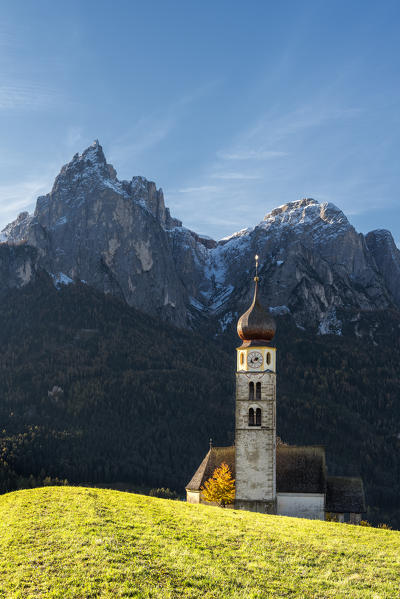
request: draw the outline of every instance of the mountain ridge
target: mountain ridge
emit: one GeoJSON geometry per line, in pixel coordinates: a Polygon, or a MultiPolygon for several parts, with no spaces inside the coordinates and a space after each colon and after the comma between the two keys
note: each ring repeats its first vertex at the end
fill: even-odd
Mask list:
{"type": "Polygon", "coordinates": [[[400,285],[393,281],[393,273],[400,273],[400,255],[389,232],[379,234],[373,231],[364,236],[356,231],[342,211],[334,204],[307,198],[282,205],[267,213],[257,226],[236,232],[218,241],[203,236],[183,226],[180,220],[173,218],[165,205],[163,192],[155,183],[139,176],[120,181],[113,166],[108,163],[98,140],[62,167],[50,193],[38,198],[34,214],[23,213],[3,229],[1,239],[9,246],[19,242],[35,247],[38,253],[37,268],[43,268],[57,280],[83,281],[102,291],[122,297],[129,305],[185,328],[195,328],[206,319],[218,313],[221,331],[248,304],[251,294],[248,281],[255,253],[261,257],[261,294],[271,309],[289,312],[299,326],[314,327],[322,333],[340,333],[340,328],[335,314],[338,309],[361,310],[382,310],[400,307],[400,285]]]}

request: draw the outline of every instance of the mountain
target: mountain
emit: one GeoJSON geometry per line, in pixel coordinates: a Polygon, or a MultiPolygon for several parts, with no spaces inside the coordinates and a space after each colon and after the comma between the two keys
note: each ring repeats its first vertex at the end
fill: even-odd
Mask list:
{"type": "MultiPolygon", "coordinates": [[[[142,177],[133,177],[131,181],[119,181],[113,167],[107,162],[100,144],[96,141],[80,155],[76,154],[61,170],[50,193],[38,198],[34,215],[23,213],[3,230],[1,238],[9,248],[22,243],[37,249],[36,269],[45,269],[58,282],[82,281],[101,291],[121,297],[129,305],[182,327],[195,327],[206,319],[217,317],[219,330],[224,330],[248,304],[251,296],[249,274],[256,252],[260,257],[261,292],[265,302],[277,313],[290,313],[299,326],[312,327],[322,333],[341,333],[342,325],[338,310],[347,321],[358,311],[382,310],[400,307],[400,279],[392,276],[400,271],[400,255],[389,232],[371,232],[367,236],[357,233],[341,210],[332,204],[306,199],[284,205],[272,211],[255,228],[243,230],[217,242],[185,228],[179,220],[172,218],[165,204],[162,190],[142,177]]],[[[10,255],[8,270],[15,284],[20,279],[10,255]]],[[[7,274],[0,271],[1,288],[11,286],[7,274]]],[[[25,274],[20,285],[28,281],[25,274]]]]}
{"type": "Polygon", "coordinates": [[[70,163],[64,166],[55,181],[51,193],[38,198],[34,216],[24,213],[3,230],[3,237],[10,244],[23,242],[37,249],[39,256],[38,265],[63,282],[81,280],[106,293],[112,293],[125,299],[127,303],[152,314],[160,315],[164,320],[185,321],[184,291],[174,264],[169,246],[166,228],[178,225],[179,221],[173,220],[164,205],[163,193],[154,184],[140,177],[134,177],[130,182],[117,180],[114,169],[106,162],[101,146],[96,142],[81,155],[76,154],[70,163]]]}

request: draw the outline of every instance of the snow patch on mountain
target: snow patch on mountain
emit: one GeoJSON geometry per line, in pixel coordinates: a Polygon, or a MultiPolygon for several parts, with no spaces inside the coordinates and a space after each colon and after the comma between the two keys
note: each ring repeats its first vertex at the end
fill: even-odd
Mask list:
{"type": "Polygon", "coordinates": [[[226,243],[236,238],[245,236],[251,233],[254,229],[252,228],[245,228],[243,229],[238,231],[228,236],[221,238],[219,241],[220,244],[226,243]]]}
{"type": "Polygon", "coordinates": [[[193,297],[189,297],[190,305],[196,309],[197,310],[201,312],[206,310],[206,307],[199,301],[195,298],[193,297]]]}
{"type": "Polygon", "coordinates": [[[336,312],[335,308],[331,308],[331,309],[327,311],[323,318],[321,320],[318,329],[318,334],[321,335],[333,334],[338,335],[342,335],[342,321],[337,318],[336,312]]]}
{"type": "Polygon", "coordinates": [[[220,319],[219,318],[219,323],[222,331],[224,332],[237,316],[237,313],[233,313],[229,311],[220,319]]]}
{"type": "Polygon", "coordinates": [[[234,289],[233,285],[229,284],[224,288],[215,296],[213,297],[211,302],[208,306],[209,312],[217,312],[227,301],[232,293],[234,289]]]}
{"type": "Polygon", "coordinates": [[[53,274],[55,273],[50,273],[53,280],[54,286],[58,289],[60,289],[62,285],[68,285],[73,283],[73,279],[72,279],[65,274],[61,272],[59,273],[53,274]]]}
{"type": "Polygon", "coordinates": [[[273,210],[264,217],[264,221],[260,223],[259,227],[270,230],[278,229],[282,231],[288,229],[298,233],[306,231],[313,236],[314,240],[325,238],[330,236],[335,237],[348,231],[352,227],[344,214],[338,207],[331,203],[321,203],[311,198],[306,198],[301,200],[285,204],[273,210]]]}

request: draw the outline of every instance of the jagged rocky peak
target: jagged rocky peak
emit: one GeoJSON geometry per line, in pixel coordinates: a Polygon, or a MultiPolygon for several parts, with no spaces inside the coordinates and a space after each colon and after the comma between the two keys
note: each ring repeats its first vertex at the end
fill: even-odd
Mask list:
{"type": "Polygon", "coordinates": [[[393,237],[390,231],[386,229],[377,229],[370,232],[366,235],[366,239],[379,245],[387,245],[393,248],[397,247],[396,246],[393,237]]]}
{"type": "Polygon", "coordinates": [[[151,212],[152,215],[166,228],[172,228],[176,226],[181,227],[183,223],[179,220],[171,217],[169,209],[165,206],[163,190],[161,188],[157,189],[155,182],[147,180],[145,177],[139,176],[134,176],[129,182],[125,180],[121,182],[123,190],[135,201],[139,203],[144,208],[151,212]]]}
{"type": "Polygon", "coordinates": [[[108,197],[115,199],[120,198],[125,201],[132,201],[137,205],[149,212],[159,223],[165,229],[182,226],[182,222],[171,217],[169,209],[165,206],[163,191],[157,188],[155,183],[140,176],[133,177],[131,181],[119,180],[115,169],[107,161],[99,141],[95,140],[92,145],[87,148],[81,153],[76,153],[70,162],[62,167],[54,182],[51,192],[43,196],[38,197],[33,217],[25,212],[20,214],[18,218],[7,226],[1,233],[0,241],[18,241],[26,237],[27,229],[33,221],[47,228],[51,228],[55,226],[65,225],[73,214],[78,215],[83,207],[90,205],[108,197]]]}
{"type": "Polygon", "coordinates": [[[130,181],[119,181],[113,167],[108,164],[100,144],[97,140],[81,154],[76,154],[69,163],[63,166],[55,181],[51,192],[38,198],[33,218],[23,215],[8,227],[3,236],[9,244],[25,241],[37,250],[40,267],[47,271],[55,281],[63,282],[81,280],[103,291],[113,293],[122,297],[130,304],[178,323],[186,323],[184,293],[169,247],[170,230],[181,226],[180,221],[172,218],[164,203],[163,191],[143,177],[135,177],[130,181]]]}
{"type": "Polygon", "coordinates": [[[306,198],[285,204],[273,210],[264,217],[264,225],[270,227],[277,226],[281,227],[284,226],[297,227],[312,229],[322,227],[325,229],[328,227],[343,232],[352,228],[347,218],[341,210],[332,203],[328,202],[321,203],[311,198],[306,198]]]}
{"type": "Polygon", "coordinates": [[[52,191],[53,192],[60,190],[64,186],[74,186],[85,183],[92,184],[97,180],[101,181],[106,180],[116,181],[116,172],[112,165],[107,163],[102,147],[96,139],[92,145],[87,148],[82,154],[76,153],[70,162],[63,166],[58,176],[56,177],[52,191]]]}
{"type": "Polygon", "coordinates": [[[370,231],[366,236],[366,241],[368,248],[372,255],[378,268],[383,276],[386,285],[390,291],[398,305],[400,304],[400,252],[396,245],[392,235],[390,231],[383,229],[370,231]]]}
{"type": "Polygon", "coordinates": [[[26,237],[27,230],[32,219],[32,216],[26,211],[19,213],[17,218],[6,226],[0,233],[0,242],[5,242],[12,241],[15,236],[15,240],[23,241],[26,237]]]}

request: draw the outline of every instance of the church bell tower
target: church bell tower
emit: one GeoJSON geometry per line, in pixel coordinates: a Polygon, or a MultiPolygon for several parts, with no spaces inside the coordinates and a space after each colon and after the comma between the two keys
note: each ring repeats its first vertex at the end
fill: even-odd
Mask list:
{"type": "Polygon", "coordinates": [[[235,455],[236,485],[235,508],[267,513],[276,513],[276,349],[271,344],[276,328],[274,317],[259,303],[258,276],[258,256],[256,256],[256,269],[254,299],[249,309],[240,317],[237,327],[238,334],[243,343],[237,350],[236,396],[235,455]]]}

